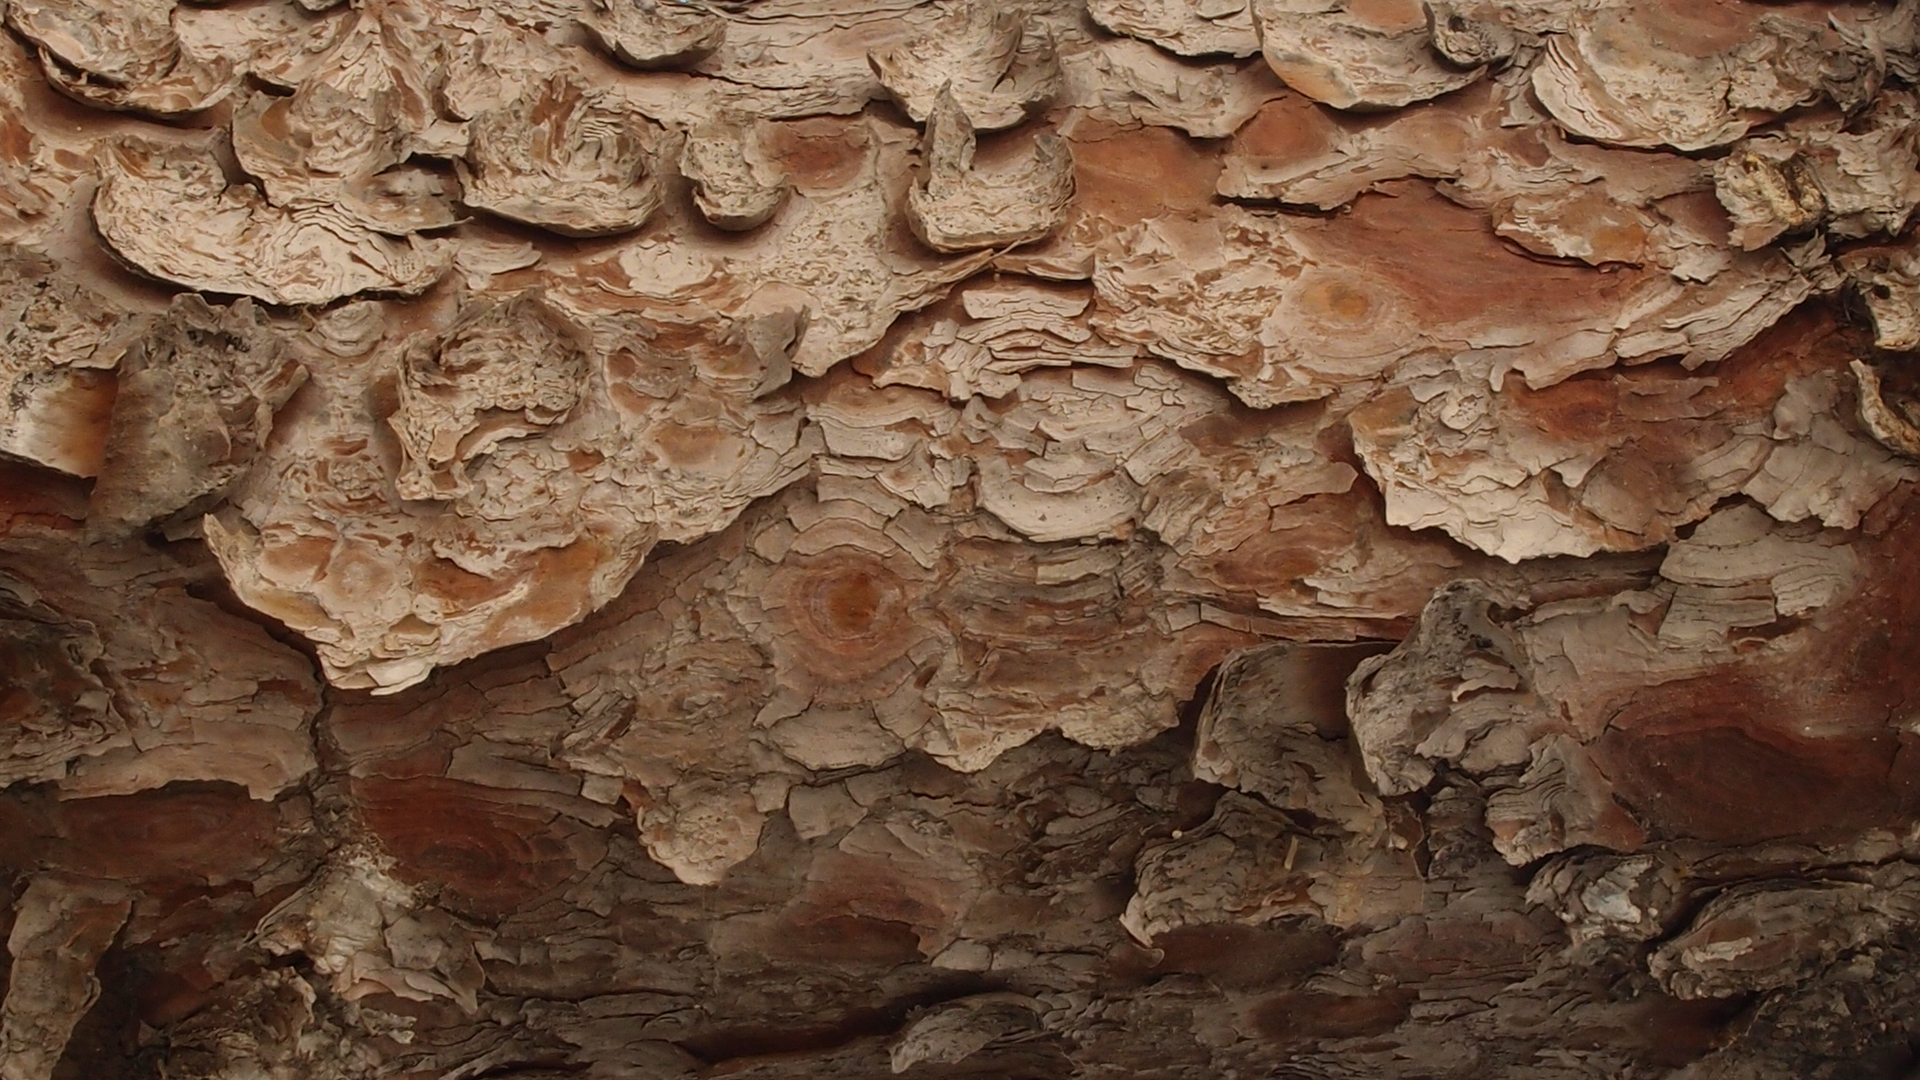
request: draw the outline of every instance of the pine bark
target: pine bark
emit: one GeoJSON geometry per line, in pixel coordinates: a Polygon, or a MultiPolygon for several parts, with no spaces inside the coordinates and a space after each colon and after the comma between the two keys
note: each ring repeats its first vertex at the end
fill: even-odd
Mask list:
{"type": "Polygon", "coordinates": [[[1895,1080],[1920,1075],[1920,259],[1920,4],[1439,0],[0,0],[0,1080],[674,1080],[685,1077],[1895,1080]]]}

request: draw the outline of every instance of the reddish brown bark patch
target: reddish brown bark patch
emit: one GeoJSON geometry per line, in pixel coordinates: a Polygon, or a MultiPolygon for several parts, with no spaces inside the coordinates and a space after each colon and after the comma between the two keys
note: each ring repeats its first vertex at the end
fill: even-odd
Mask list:
{"type": "Polygon", "coordinates": [[[442,903],[454,910],[482,917],[505,916],[573,878],[581,868],[572,824],[552,810],[512,801],[512,793],[441,778],[388,779],[368,778],[354,781],[351,787],[367,825],[397,862],[396,875],[413,884],[439,887],[442,903]]]}
{"type": "Polygon", "coordinates": [[[1261,1037],[1281,1045],[1296,1046],[1324,1039],[1344,1039],[1382,1035],[1394,1029],[1408,1017],[1411,1005],[1419,996],[1411,989],[1394,989],[1371,995],[1344,995],[1307,991],[1284,993],[1262,1001],[1252,1011],[1251,1021],[1261,1037]]]}
{"type": "Polygon", "coordinates": [[[55,804],[50,814],[60,842],[55,857],[64,868],[103,878],[143,882],[209,880],[222,881],[242,877],[266,861],[275,849],[276,814],[271,804],[250,799],[242,788],[226,784],[182,784],[128,795],[98,797],[55,804]]]}

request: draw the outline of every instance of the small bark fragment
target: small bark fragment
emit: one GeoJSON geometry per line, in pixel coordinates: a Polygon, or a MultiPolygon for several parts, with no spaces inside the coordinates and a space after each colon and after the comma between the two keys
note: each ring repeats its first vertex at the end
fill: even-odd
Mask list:
{"type": "Polygon", "coordinates": [[[1195,67],[1142,42],[1124,39],[1109,42],[1091,58],[1101,77],[1099,84],[1101,109],[1120,123],[1171,126],[1198,138],[1227,138],[1240,128],[1268,102],[1288,96],[1289,92],[1261,60],[1248,61],[1237,65],[1195,67]]]}
{"type": "Polygon", "coordinates": [[[1570,27],[1548,37],[1545,55],[1532,74],[1532,88],[1549,113],[1573,134],[1609,144],[1695,151],[1725,145],[1745,134],[1759,113],[1781,113],[1830,96],[1844,107],[1856,107],[1877,89],[1881,60],[1875,58],[1879,43],[1851,39],[1813,21],[1746,8],[1726,19],[1693,19],[1682,11],[1652,8],[1614,8],[1574,14],[1570,27]]]}
{"type": "Polygon", "coordinates": [[[1589,845],[1616,851],[1633,851],[1645,843],[1649,834],[1613,797],[1611,783],[1577,741],[1562,735],[1549,735],[1529,747],[1530,765],[1512,786],[1496,790],[1488,797],[1486,819],[1495,846],[1511,864],[1523,865],[1557,852],[1589,845]]]}
{"type": "Polygon", "coordinates": [[[1156,946],[1164,937],[1190,927],[1226,923],[1257,927],[1290,916],[1310,916],[1344,928],[1391,924],[1422,907],[1417,875],[1407,841],[1376,846],[1364,837],[1314,832],[1259,800],[1232,791],[1221,798],[1207,823],[1144,848],[1137,862],[1135,891],[1119,921],[1139,943],[1156,946]]]}
{"type": "Polygon", "coordinates": [[[637,230],[658,210],[663,199],[659,142],[664,137],[648,119],[623,108],[613,96],[567,75],[557,75],[525,93],[515,103],[475,118],[470,150],[457,164],[466,205],[569,236],[602,236],[637,230]]]}
{"type": "Polygon", "coordinates": [[[1919,411],[1905,401],[1891,401],[1883,394],[1880,376],[1871,366],[1857,359],[1849,364],[1855,377],[1861,421],[1872,435],[1887,449],[1920,459],[1920,423],[1913,418],[1919,411]]]}
{"type": "Polygon", "coordinates": [[[1905,352],[1920,350],[1920,253],[1909,244],[1896,247],[1867,247],[1848,252],[1841,257],[1840,264],[1853,288],[1863,301],[1874,328],[1874,344],[1884,350],[1905,352]]]}
{"type": "Polygon", "coordinates": [[[275,956],[304,955],[344,1001],[357,1001],[382,992],[413,1001],[450,1000],[472,1013],[483,976],[471,944],[445,914],[423,905],[415,891],[392,875],[393,860],[360,844],[340,849],[316,877],[271,910],[254,929],[251,940],[275,956]]]}
{"type": "Polygon", "coordinates": [[[1179,55],[1196,57],[1221,54],[1239,57],[1252,56],[1260,51],[1260,41],[1247,0],[1212,0],[1198,4],[1175,0],[1091,0],[1087,9],[1096,23],[1111,31],[1145,40],[1179,55]]]}
{"type": "Polygon", "coordinates": [[[720,46],[727,32],[726,19],[700,5],[679,0],[594,0],[579,21],[599,45],[627,65],[643,71],[685,66],[703,59],[720,46]]]}
{"type": "Polygon", "coordinates": [[[1766,154],[1766,148],[1749,144],[1738,148],[1714,165],[1716,194],[1734,220],[1734,239],[1744,250],[1755,250],[1786,234],[1806,231],[1819,221],[1826,207],[1819,187],[1804,164],[1792,155],[1766,154]]]}
{"type": "Polygon", "coordinates": [[[1469,85],[1486,73],[1483,64],[1462,68],[1445,63],[1431,48],[1432,35],[1421,7],[1412,1],[1362,6],[1341,0],[1251,0],[1264,58],[1279,77],[1300,94],[1338,109],[1389,109],[1425,101],[1469,85]]]}
{"type": "Polygon", "coordinates": [[[21,899],[6,945],[12,960],[4,1003],[0,1003],[0,1076],[8,1080],[51,1080],[75,1025],[99,997],[100,985],[93,968],[117,936],[132,907],[133,893],[123,884],[57,874],[33,877],[21,899]]]}
{"type": "Polygon", "coordinates": [[[1044,107],[1060,91],[1063,75],[1052,34],[1036,26],[1023,9],[977,0],[969,0],[937,27],[898,48],[869,54],[873,70],[892,96],[915,122],[926,122],[941,106],[942,95],[949,95],[978,131],[996,131],[1015,126],[1044,107]]]}
{"type": "Polygon", "coordinates": [[[226,59],[207,60],[185,53],[172,25],[176,0],[113,0],[11,0],[6,9],[7,23],[35,45],[48,80],[58,89],[86,105],[127,110],[163,117],[205,109],[224,99],[237,83],[238,74],[226,59]]]}
{"type": "Polygon", "coordinates": [[[587,372],[587,339],[571,322],[534,296],[524,294],[500,306],[482,302],[466,310],[444,339],[429,349],[424,342],[407,352],[398,386],[398,409],[389,421],[400,440],[402,460],[395,488],[404,500],[450,500],[473,492],[467,465],[484,459],[499,442],[535,435],[566,421],[579,403],[587,372]]]}
{"type": "Polygon", "coordinates": [[[1897,861],[1858,880],[1820,883],[1766,882],[1737,886],[1711,899],[1682,932],[1660,946],[1648,959],[1649,970],[1672,993],[1681,998],[1722,997],[1794,986],[1920,922],[1920,868],[1897,861]]]}
{"type": "Polygon", "coordinates": [[[1566,926],[1576,948],[1624,942],[1632,945],[1669,935],[1693,892],[1680,864],[1681,852],[1658,851],[1628,855],[1588,851],[1555,856],[1542,865],[1528,886],[1527,902],[1549,906],[1566,926]]]}
{"type": "Polygon", "coordinates": [[[324,78],[312,77],[288,98],[255,93],[237,105],[232,125],[234,153],[241,167],[261,184],[269,202],[277,207],[335,206],[365,228],[393,236],[454,225],[456,219],[451,197],[439,177],[417,166],[403,165],[412,141],[403,110],[392,101],[399,89],[352,84],[342,90],[324,78]],[[374,90],[371,101],[360,95],[374,90]]]}
{"type": "Polygon", "coordinates": [[[675,785],[665,799],[650,802],[638,812],[640,836],[654,860],[672,871],[679,880],[690,885],[713,886],[721,882],[729,868],[747,859],[756,851],[766,814],[757,807],[751,792],[717,779],[703,779],[675,785]]]}
{"type": "Polygon", "coordinates": [[[269,205],[251,185],[229,185],[213,157],[198,150],[128,139],[105,149],[101,163],[101,181],[92,204],[95,227],[117,255],[143,273],[193,289],[253,298],[279,305],[324,304],[366,291],[416,295],[435,283],[450,266],[451,250],[447,242],[408,237],[402,242],[375,233],[331,205],[282,209],[269,205]]]}
{"type": "Polygon", "coordinates": [[[1526,696],[1484,693],[1488,690],[1527,692],[1526,657],[1518,641],[1494,620],[1496,597],[1484,583],[1464,579],[1440,589],[1422,612],[1414,633],[1391,654],[1363,660],[1348,679],[1347,710],[1366,771],[1383,795],[1405,795],[1431,784],[1436,774],[1429,756],[1453,757],[1480,740],[1462,733],[1517,728],[1525,742],[1524,721],[1540,712],[1526,696]]]}
{"type": "Polygon", "coordinates": [[[435,666],[545,634],[577,620],[615,595],[659,539],[686,541],[724,528],[749,502],[794,480],[809,453],[790,400],[766,394],[785,380],[800,322],[791,315],[715,325],[704,311],[682,322],[629,316],[605,320],[593,336],[549,301],[527,295],[471,302],[444,333],[340,346],[345,356],[307,350],[318,429],[270,449],[229,505],[204,521],[209,543],[244,601],[316,637],[329,677],[338,685],[395,690],[425,678],[435,666]],[[361,405],[372,391],[389,397],[392,412],[376,418],[361,405]]]}
{"type": "Polygon", "coordinates": [[[1311,645],[1275,644],[1236,654],[1223,663],[1198,722],[1193,766],[1195,777],[1254,794],[1282,809],[1304,811],[1362,837],[1377,837],[1386,827],[1386,812],[1366,776],[1347,730],[1343,689],[1347,677],[1361,660],[1385,650],[1383,645],[1311,645]]]}
{"type": "Polygon", "coordinates": [[[1519,35],[1511,28],[1494,21],[1475,18],[1466,14],[1458,4],[1428,2],[1423,5],[1426,12],[1428,30],[1434,50],[1448,61],[1465,69],[1498,64],[1511,59],[1519,45],[1519,35]]]}
{"type": "Polygon", "coordinates": [[[951,95],[943,91],[926,118],[925,173],[907,195],[908,221],[916,236],[935,250],[949,254],[984,248],[1010,247],[1044,238],[1063,224],[1074,189],[1073,163],[1070,148],[1058,136],[1045,132],[1034,139],[1032,158],[1011,169],[990,170],[975,168],[976,140],[972,123],[951,95]]]}
{"type": "Polygon", "coordinates": [[[1920,152],[1913,131],[1917,105],[1909,94],[1886,94],[1868,114],[1845,121],[1830,117],[1789,122],[1785,133],[1747,139],[1714,166],[1717,195],[1734,220],[1734,242],[1751,251],[1783,236],[1803,232],[1819,224],[1829,236],[1858,240],[1878,233],[1894,236],[1903,230],[1920,198],[1920,152]]]}
{"type": "Polygon", "coordinates": [[[933,1007],[911,1021],[898,1036],[889,1051],[891,1071],[895,1074],[905,1073],[923,1062],[935,1065],[952,1065],[967,1060],[996,1041],[1015,1040],[1036,1034],[1040,1024],[1040,1003],[1018,994],[992,993],[962,998],[933,1007]]]}
{"type": "Polygon", "coordinates": [[[791,179],[765,151],[762,125],[748,118],[735,116],[698,126],[688,136],[680,158],[680,171],[694,185],[693,198],[703,217],[715,226],[733,231],[750,230],[766,222],[784,205],[791,192],[791,179]]]}
{"type": "Polygon", "coordinates": [[[94,667],[106,649],[95,636],[29,619],[8,618],[0,622],[0,642],[4,643],[11,706],[0,741],[0,783],[55,780],[64,777],[74,759],[132,744],[126,721],[114,704],[113,696],[94,667]]]}
{"type": "Polygon", "coordinates": [[[84,477],[98,475],[115,385],[111,372],[140,331],[140,321],[60,270],[53,261],[27,248],[0,245],[0,349],[0,390],[9,406],[0,420],[0,453],[84,477]]]}
{"type": "Polygon", "coordinates": [[[101,472],[93,490],[88,525],[97,533],[136,529],[179,513],[198,517],[245,473],[272,433],[274,414],[306,380],[306,369],[289,355],[282,337],[248,299],[227,308],[212,308],[195,294],[177,298],[166,318],[159,320],[125,359],[101,472]]]}

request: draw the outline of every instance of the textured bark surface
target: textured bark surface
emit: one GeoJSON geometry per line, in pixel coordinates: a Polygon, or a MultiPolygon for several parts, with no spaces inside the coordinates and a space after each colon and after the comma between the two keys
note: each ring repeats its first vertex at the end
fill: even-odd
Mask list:
{"type": "Polygon", "coordinates": [[[1920,240],[1920,2],[1231,0],[0,0],[0,1080],[673,1080],[677,1077],[1398,1080],[1911,1080],[1920,1070],[1920,240]]]}

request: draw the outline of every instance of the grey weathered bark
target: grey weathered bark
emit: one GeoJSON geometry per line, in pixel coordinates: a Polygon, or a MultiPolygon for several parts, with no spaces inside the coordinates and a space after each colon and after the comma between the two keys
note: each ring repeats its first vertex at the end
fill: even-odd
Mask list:
{"type": "Polygon", "coordinates": [[[5,1080],[436,1080],[693,1077],[1900,1078],[1920,1068],[1920,249],[1920,4],[1487,0],[226,0],[0,0],[0,1071],[5,1080]]]}

